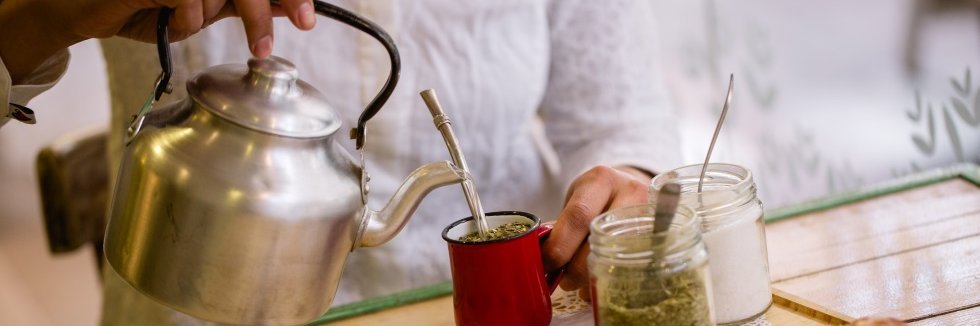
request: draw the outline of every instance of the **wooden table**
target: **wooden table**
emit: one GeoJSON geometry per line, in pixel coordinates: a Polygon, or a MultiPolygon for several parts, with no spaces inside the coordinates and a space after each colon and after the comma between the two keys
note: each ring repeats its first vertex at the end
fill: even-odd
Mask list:
{"type": "Polygon", "coordinates": [[[767,236],[773,290],[778,299],[848,322],[863,316],[890,316],[917,325],[980,325],[980,176],[977,166],[965,166],[954,170],[936,172],[897,182],[879,190],[829,200],[788,218],[767,223],[767,236]]]}
{"type": "MultiPolygon", "coordinates": [[[[980,325],[980,168],[972,164],[923,173],[864,190],[788,208],[767,214],[767,237],[774,303],[765,316],[772,325],[809,325],[842,324],[863,316],[886,316],[898,318],[915,325],[980,325]]],[[[336,308],[317,322],[336,325],[453,325],[451,284],[445,283],[392,296],[336,308]]]]}

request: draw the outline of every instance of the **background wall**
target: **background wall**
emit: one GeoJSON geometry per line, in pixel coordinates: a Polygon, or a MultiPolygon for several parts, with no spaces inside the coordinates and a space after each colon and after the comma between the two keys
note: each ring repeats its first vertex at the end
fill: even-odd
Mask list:
{"type": "Polygon", "coordinates": [[[714,160],[745,165],[754,172],[764,204],[772,208],[845,191],[928,168],[945,166],[955,162],[980,162],[980,82],[974,75],[980,61],[980,26],[977,19],[980,10],[976,1],[908,1],[880,0],[856,2],[840,0],[814,2],[759,0],[732,2],[707,0],[699,1],[656,1],[667,82],[675,104],[682,112],[685,158],[690,164],[702,161],[725,96],[729,73],[736,75],[733,102],[714,160]]]}
{"type": "Polygon", "coordinates": [[[86,41],[71,48],[72,60],[66,75],[53,89],[41,95],[29,104],[35,110],[38,123],[32,127],[12,120],[0,130],[0,236],[0,325],[97,325],[101,301],[100,286],[91,248],[53,257],[49,253],[42,221],[33,161],[40,148],[61,135],[104,127],[108,120],[109,110],[107,84],[102,56],[97,41],[86,41]]]}

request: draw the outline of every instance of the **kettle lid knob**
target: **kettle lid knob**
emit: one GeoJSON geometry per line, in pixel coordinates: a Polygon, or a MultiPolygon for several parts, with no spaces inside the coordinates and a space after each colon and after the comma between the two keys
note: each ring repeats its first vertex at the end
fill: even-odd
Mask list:
{"type": "Polygon", "coordinates": [[[247,65],[249,70],[248,75],[248,79],[252,87],[264,89],[269,93],[282,95],[288,93],[291,88],[295,86],[295,83],[298,78],[298,72],[295,66],[290,62],[282,58],[274,56],[271,56],[265,59],[252,58],[248,60],[247,65]]]}
{"type": "Polygon", "coordinates": [[[321,93],[299,78],[298,69],[286,59],[274,56],[261,59],[253,58],[248,60],[247,67],[232,64],[212,67],[202,72],[187,82],[188,95],[204,109],[224,119],[231,121],[240,126],[265,133],[281,136],[299,138],[318,138],[330,135],[339,128],[341,121],[321,93]]]}

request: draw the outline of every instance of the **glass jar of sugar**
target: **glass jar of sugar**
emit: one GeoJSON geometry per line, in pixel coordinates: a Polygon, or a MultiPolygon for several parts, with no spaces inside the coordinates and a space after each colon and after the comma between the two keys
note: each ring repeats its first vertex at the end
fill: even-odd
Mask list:
{"type": "Polygon", "coordinates": [[[711,307],[711,286],[708,268],[708,255],[700,235],[700,222],[692,209],[679,205],[669,231],[653,234],[655,210],[653,205],[640,205],[611,210],[591,222],[589,242],[592,249],[588,257],[595,325],[715,325],[711,307]]]}
{"type": "Polygon", "coordinates": [[[709,254],[715,311],[718,324],[731,325],[748,322],[764,314],[772,304],[762,204],[756,194],[756,188],[750,170],[734,164],[710,163],[704,178],[702,191],[698,193],[698,185],[702,164],[690,165],[660,174],[652,180],[651,191],[657,191],[671,181],[682,186],[680,203],[694,209],[701,218],[703,238],[709,254]]]}

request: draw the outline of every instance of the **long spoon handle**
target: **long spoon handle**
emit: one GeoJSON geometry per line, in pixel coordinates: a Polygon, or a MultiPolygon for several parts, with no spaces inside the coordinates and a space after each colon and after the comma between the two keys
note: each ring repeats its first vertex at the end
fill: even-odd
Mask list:
{"type": "Polygon", "coordinates": [[[700,175],[698,186],[698,192],[702,192],[703,188],[703,183],[707,168],[715,145],[729,108],[731,103],[733,91],[733,83],[734,77],[731,73],[728,90],[723,108],[708,149],[700,175]]]}

